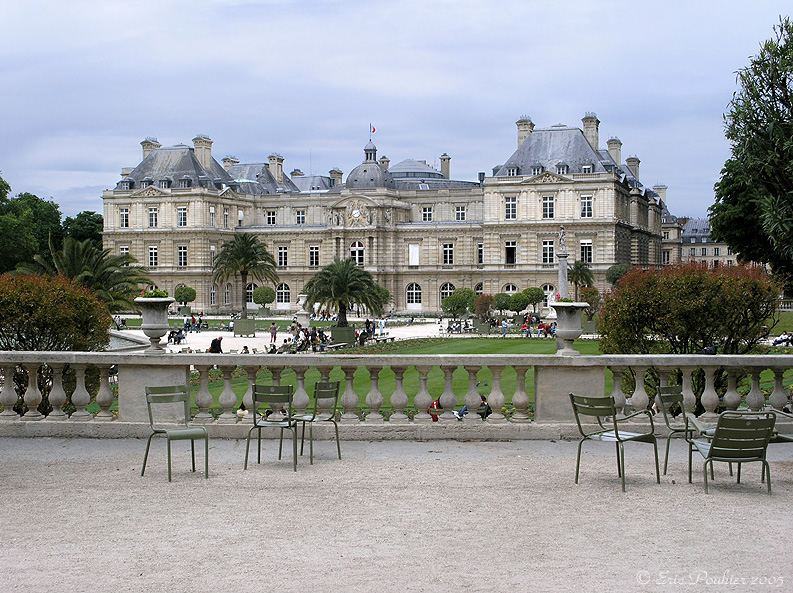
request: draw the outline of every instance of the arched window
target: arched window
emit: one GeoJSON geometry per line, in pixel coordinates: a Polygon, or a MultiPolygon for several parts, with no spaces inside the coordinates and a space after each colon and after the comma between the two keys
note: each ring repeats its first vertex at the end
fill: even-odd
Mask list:
{"type": "Polygon", "coordinates": [[[246,287],[246,302],[249,303],[253,303],[253,292],[258,286],[254,283],[249,283],[246,287]]]}
{"type": "Polygon", "coordinates": [[[357,265],[362,266],[364,265],[364,248],[363,243],[359,241],[356,241],[351,244],[350,249],[350,257],[357,265]]]}
{"type": "Polygon", "coordinates": [[[542,287],[545,296],[544,297],[542,305],[544,307],[548,307],[549,300],[554,300],[550,297],[555,294],[555,287],[550,284],[544,284],[542,287]]]}
{"type": "Polygon", "coordinates": [[[406,301],[408,305],[420,305],[422,302],[422,290],[420,286],[416,283],[410,283],[406,289],[406,301]]]}
{"type": "Polygon", "coordinates": [[[227,305],[231,303],[231,284],[226,284],[224,290],[224,305],[225,303],[227,305]]]}
{"type": "Polygon", "coordinates": [[[518,292],[518,287],[513,284],[509,283],[505,285],[504,284],[503,292],[509,294],[514,294],[518,292]]]}
{"type": "Polygon", "coordinates": [[[478,295],[482,295],[484,291],[483,290],[483,283],[479,283],[475,285],[474,290],[475,294],[478,295]]]}
{"type": "Polygon", "coordinates": [[[440,288],[440,298],[442,303],[443,299],[449,297],[455,290],[455,286],[451,283],[444,283],[440,288]]]}
{"type": "Polygon", "coordinates": [[[277,305],[289,305],[291,298],[291,293],[290,288],[286,283],[282,283],[277,286],[276,291],[276,301],[277,305]]]}

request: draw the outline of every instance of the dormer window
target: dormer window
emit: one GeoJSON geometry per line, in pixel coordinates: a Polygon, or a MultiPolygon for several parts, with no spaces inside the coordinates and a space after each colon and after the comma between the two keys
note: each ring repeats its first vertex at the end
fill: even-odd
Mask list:
{"type": "Polygon", "coordinates": [[[124,191],[128,191],[132,189],[134,182],[131,180],[125,180],[120,183],[120,190],[124,191]]]}
{"type": "Polygon", "coordinates": [[[142,180],[141,181],[141,188],[145,188],[149,187],[153,185],[153,181],[151,177],[147,177],[142,180]]]}
{"type": "Polygon", "coordinates": [[[539,175],[543,172],[544,168],[540,165],[536,165],[531,167],[531,174],[535,176],[539,175]]]}
{"type": "Polygon", "coordinates": [[[171,184],[171,180],[169,178],[165,178],[160,180],[159,181],[159,188],[163,189],[167,189],[170,188],[171,184]]]}
{"type": "Polygon", "coordinates": [[[560,175],[567,175],[569,169],[568,165],[564,163],[561,163],[556,165],[556,173],[560,175]]]}
{"type": "Polygon", "coordinates": [[[519,170],[517,166],[508,166],[507,169],[507,176],[512,177],[518,176],[518,172],[519,170]]]}
{"type": "Polygon", "coordinates": [[[582,165],[582,173],[585,174],[591,174],[594,167],[590,164],[584,164],[586,165],[582,165]]]}
{"type": "Polygon", "coordinates": [[[189,177],[185,176],[186,177],[182,177],[179,181],[179,187],[182,188],[187,188],[191,187],[191,180],[189,177]]]}

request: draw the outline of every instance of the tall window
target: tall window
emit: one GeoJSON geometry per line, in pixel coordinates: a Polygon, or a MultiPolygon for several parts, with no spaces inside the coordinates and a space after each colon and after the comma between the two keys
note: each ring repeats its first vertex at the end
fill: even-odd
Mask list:
{"type": "Polygon", "coordinates": [[[148,259],[149,263],[149,267],[158,267],[158,246],[149,246],[148,251],[149,258],[148,259]]]}
{"type": "Polygon", "coordinates": [[[286,267],[288,264],[288,248],[285,246],[278,246],[278,267],[286,267]]]}
{"type": "Polygon", "coordinates": [[[119,247],[119,254],[123,255],[125,254],[129,254],[129,245],[122,245],[120,246],[119,247]]]}
{"type": "Polygon", "coordinates": [[[418,266],[420,262],[420,245],[411,243],[412,244],[408,244],[408,266],[418,266]]]}
{"type": "Polygon", "coordinates": [[[467,221],[467,211],[466,206],[455,206],[455,221],[467,221]]]}
{"type": "Polygon", "coordinates": [[[183,206],[177,207],[177,227],[187,227],[187,207],[183,206]]]}
{"type": "Polygon", "coordinates": [[[350,257],[356,264],[360,266],[364,265],[364,248],[363,243],[359,241],[356,241],[351,244],[350,249],[350,257]]]}
{"type": "Polygon", "coordinates": [[[119,228],[129,228],[129,208],[124,207],[119,209],[119,228]]]}
{"type": "Polygon", "coordinates": [[[306,212],[304,209],[300,209],[295,211],[296,223],[296,225],[304,225],[306,221],[306,212]]]}
{"type": "Polygon", "coordinates": [[[177,248],[177,265],[180,267],[186,267],[187,265],[188,249],[186,245],[179,245],[177,248]]]}
{"type": "Polygon", "coordinates": [[[535,176],[539,175],[543,172],[544,168],[540,165],[536,165],[531,167],[531,174],[535,176]]]}
{"type": "Polygon", "coordinates": [[[443,265],[454,265],[454,243],[444,243],[442,246],[442,257],[443,265]]]}
{"type": "Polygon", "coordinates": [[[210,264],[214,265],[216,254],[216,246],[214,245],[210,245],[210,264]]]}
{"type": "Polygon", "coordinates": [[[253,303],[253,292],[258,286],[254,283],[249,283],[246,287],[246,302],[249,303],[253,303]]]}
{"type": "Polygon", "coordinates": [[[215,208],[216,207],[212,206],[209,209],[209,226],[214,228],[215,224],[215,208]]]}
{"type": "Polygon", "coordinates": [[[555,293],[555,287],[550,284],[543,284],[542,288],[544,295],[542,306],[544,307],[548,307],[549,300],[550,296],[555,293]]]}
{"type": "Polygon", "coordinates": [[[582,195],[581,198],[581,218],[589,218],[593,217],[593,196],[589,195],[582,195]]]}
{"type": "Polygon", "coordinates": [[[542,209],[543,207],[542,217],[545,219],[554,219],[554,196],[543,196],[542,201],[542,209]]]}
{"type": "Polygon", "coordinates": [[[671,252],[668,250],[664,250],[662,253],[662,263],[663,265],[667,265],[671,263],[671,252]]]}
{"type": "Polygon", "coordinates": [[[309,267],[315,268],[319,267],[319,258],[320,250],[319,246],[309,246],[309,267]]]}
{"type": "Polygon", "coordinates": [[[214,284],[211,288],[210,293],[210,305],[215,306],[217,303],[217,290],[215,285],[214,284]]]}
{"type": "Polygon", "coordinates": [[[267,225],[275,225],[276,223],[276,211],[274,210],[268,210],[265,214],[265,221],[267,225]]]}
{"type": "Polygon", "coordinates": [[[505,241],[505,264],[510,265],[516,264],[516,241],[505,241]]]}
{"type": "Polygon", "coordinates": [[[580,245],[580,255],[579,260],[590,265],[593,261],[593,247],[592,240],[581,240],[580,245]]]}
{"type": "Polygon", "coordinates": [[[695,247],[691,247],[689,250],[689,255],[692,256],[696,256],[696,249],[695,247]]]}
{"type": "Polygon", "coordinates": [[[505,219],[509,220],[513,220],[517,218],[516,214],[517,210],[516,204],[517,202],[517,197],[505,197],[505,219]]]}
{"type": "Polygon", "coordinates": [[[224,207],[223,211],[224,223],[224,228],[228,228],[229,226],[229,209],[224,207]]]}
{"type": "Polygon", "coordinates": [[[407,286],[406,291],[406,301],[408,305],[422,304],[422,291],[420,285],[412,283],[407,286]]]}
{"type": "Polygon", "coordinates": [[[153,228],[158,226],[158,207],[148,207],[148,216],[149,224],[148,226],[153,228]]]}
{"type": "Polygon", "coordinates": [[[484,263],[484,243],[478,243],[477,246],[477,264],[479,265],[483,265],[484,263]]]}
{"type": "Polygon", "coordinates": [[[713,256],[720,256],[720,247],[714,247],[713,250],[713,256]]]}
{"type": "Polygon", "coordinates": [[[475,294],[478,295],[482,295],[483,293],[483,283],[480,282],[475,285],[474,290],[475,294]]]}
{"type": "Polygon", "coordinates": [[[440,288],[440,298],[442,303],[444,298],[451,296],[455,290],[455,286],[451,283],[444,283],[440,288]]]}
{"type": "Polygon", "coordinates": [[[224,304],[228,304],[227,305],[231,303],[231,284],[226,284],[224,290],[224,304]]]}
{"type": "Polygon", "coordinates": [[[238,226],[243,226],[244,213],[243,210],[238,210],[238,226]]]}
{"type": "Polygon", "coordinates": [[[433,219],[433,211],[432,207],[428,206],[426,206],[422,208],[422,221],[425,222],[431,222],[433,219]]]}
{"type": "Polygon", "coordinates": [[[554,240],[543,240],[542,245],[542,264],[554,264],[555,249],[555,245],[554,240]]]}
{"type": "Polygon", "coordinates": [[[276,291],[276,304],[286,304],[290,303],[291,297],[291,293],[290,288],[286,283],[282,283],[277,286],[276,291]]]}

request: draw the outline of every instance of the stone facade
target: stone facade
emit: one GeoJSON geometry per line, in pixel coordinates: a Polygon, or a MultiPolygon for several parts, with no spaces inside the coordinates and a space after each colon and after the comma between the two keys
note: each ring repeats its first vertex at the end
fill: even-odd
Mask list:
{"type": "Polygon", "coordinates": [[[585,115],[582,129],[565,126],[537,129],[528,117],[518,120],[518,149],[489,176],[481,173],[479,182],[450,180],[450,156],[441,155],[441,172],[420,161],[408,160],[392,165],[386,157],[377,158],[377,150],[371,140],[364,150],[364,161],[343,179],[341,170],[303,180],[299,170],[293,171],[294,182],[283,170],[283,157],[272,153],[264,163],[240,164],[235,157],[224,157],[222,166],[211,155],[212,140],[198,135],[191,146],[162,147],[154,138],[143,140],[143,159],[137,167],[124,170],[116,188],[104,192],[104,244],[114,252],[129,251],[147,269],[158,287],[172,292],[182,283],[196,289],[195,310],[220,313],[240,309],[243,290],[233,281],[220,287],[211,284],[212,257],[235,232],[256,233],[276,258],[280,280],[273,309],[295,312],[298,296],[311,276],[335,257],[352,257],[373,275],[378,283],[392,292],[394,311],[430,315],[439,312],[441,299],[457,288],[467,287],[481,293],[513,292],[540,285],[549,295],[556,292],[559,226],[565,225],[570,263],[581,258],[591,264],[599,290],[606,290],[605,272],[613,263],[662,264],[665,186],[649,189],[639,182],[639,159],[633,156],[621,165],[621,141],[611,138],[607,150],[598,148],[599,122],[594,114],[585,115]]]}

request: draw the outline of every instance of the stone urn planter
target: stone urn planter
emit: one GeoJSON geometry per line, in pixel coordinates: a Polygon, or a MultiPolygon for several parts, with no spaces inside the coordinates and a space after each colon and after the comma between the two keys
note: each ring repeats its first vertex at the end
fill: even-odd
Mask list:
{"type": "Polygon", "coordinates": [[[557,342],[557,355],[570,356],[576,356],[581,354],[573,348],[573,341],[579,337],[582,332],[582,316],[583,312],[589,305],[585,302],[555,302],[551,304],[556,312],[556,316],[557,328],[556,332],[557,342]]]}
{"type": "Polygon", "coordinates": [[[166,351],[160,346],[160,339],[169,331],[168,314],[169,307],[176,299],[169,297],[137,297],[135,302],[142,312],[142,329],[145,335],[149,338],[151,345],[145,352],[147,354],[162,354],[166,351]]]}

